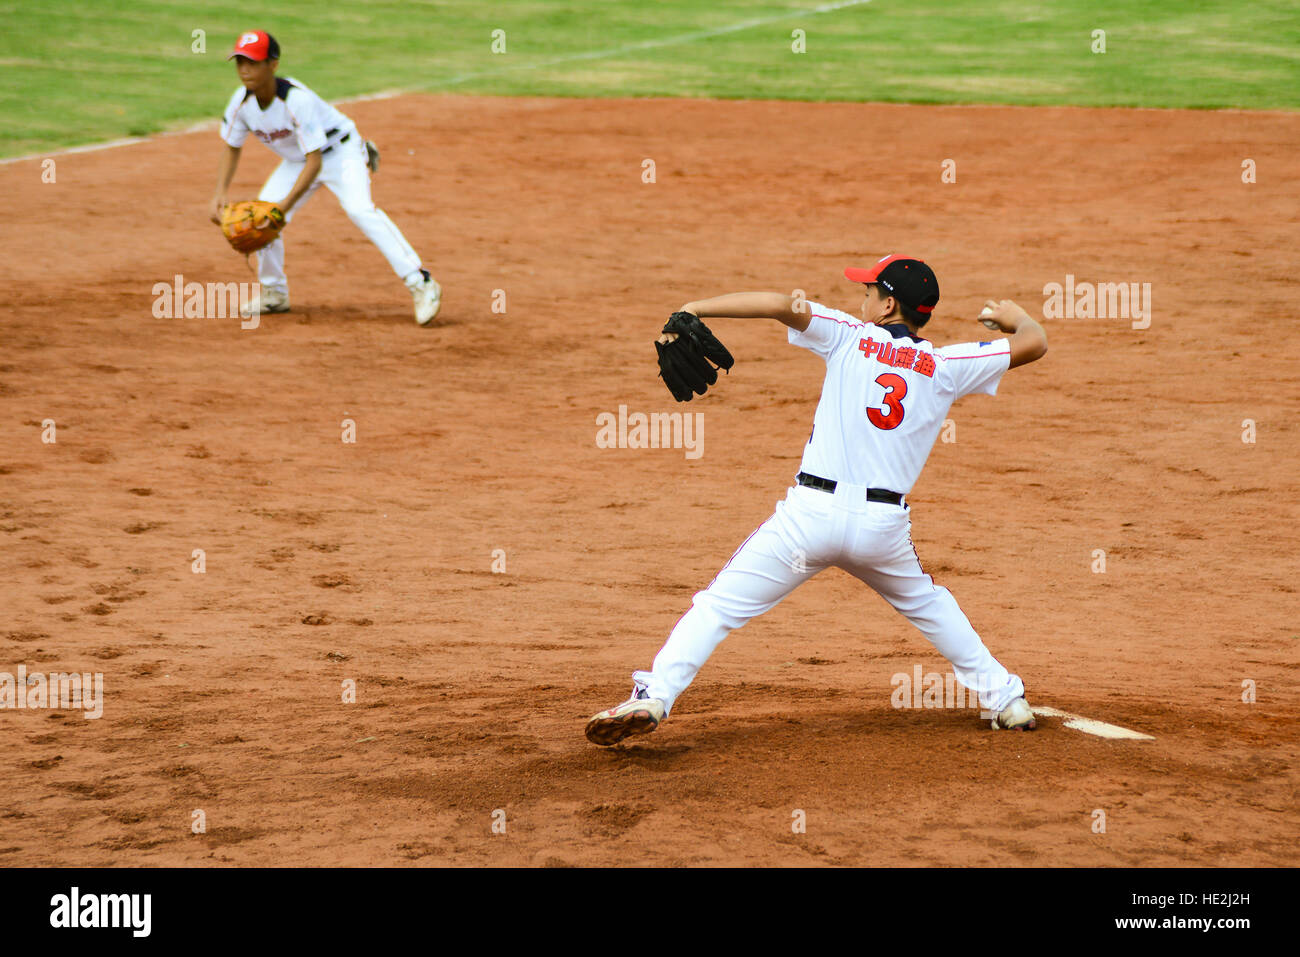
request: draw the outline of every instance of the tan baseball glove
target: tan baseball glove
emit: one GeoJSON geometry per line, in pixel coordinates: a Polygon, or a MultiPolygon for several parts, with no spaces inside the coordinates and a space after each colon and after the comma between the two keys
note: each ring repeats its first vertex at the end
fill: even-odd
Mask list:
{"type": "Polygon", "coordinates": [[[247,254],[260,250],[274,241],[285,224],[284,214],[274,203],[257,200],[249,200],[223,206],[221,214],[221,229],[227,240],[236,251],[247,254]]]}

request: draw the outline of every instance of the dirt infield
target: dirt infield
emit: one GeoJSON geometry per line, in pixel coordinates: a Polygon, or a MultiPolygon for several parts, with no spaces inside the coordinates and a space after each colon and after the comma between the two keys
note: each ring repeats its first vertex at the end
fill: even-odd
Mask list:
{"type": "MultiPolygon", "coordinates": [[[[1296,571],[1297,236],[1300,115],[664,101],[573,101],[408,97],[348,109],[385,151],[375,195],[445,285],[437,327],[418,329],[401,284],[323,190],[286,231],[294,312],[243,331],[237,319],[155,319],[153,284],[253,279],[204,218],[219,146],[212,131],[57,159],[57,182],[43,185],[37,161],[0,167],[0,185],[27,237],[7,231],[0,417],[0,670],[103,672],[103,718],[62,710],[0,710],[0,741],[12,773],[0,804],[2,864],[446,864],[1291,865],[1300,803],[1296,571]],[[1046,719],[1035,734],[991,733],[972,711],[892,708],[891,675],[948,669],[926,641],[853,578],[828,571],[724,643],[659,733],[630,747],[600,751],[581,737],[586,716],[623,698],[690,600],[785,492],[812,419],[823,367],[768,321],[715,323],[739,362],[718,391],[681,409],[703,413],[702,450],[598,448],[600,413],[675,411],[654,370],[651,339],[670,310],[692,298],[745,288],[793,290],[855,312],[861,297],[839,271],[897,250],[933,263],[944,293],[928,335],[942,344],[988,336],[971,318],[985,296],[1016,298],[1037,314],[1046,282],[1151,282],[1150,328],[1122,319],[1049,319],[1050,355],[953,409],[956,442],[938,444],[911,500],[918,553],[1037,702],[1155,734],[1154,742],[1101,741],[1046,719]],[[955,159],[957,183],[941,183],[943,160],[955,159]]],[[[235,182],[251,195],[274,162],[253,145],[235,182]]]]}

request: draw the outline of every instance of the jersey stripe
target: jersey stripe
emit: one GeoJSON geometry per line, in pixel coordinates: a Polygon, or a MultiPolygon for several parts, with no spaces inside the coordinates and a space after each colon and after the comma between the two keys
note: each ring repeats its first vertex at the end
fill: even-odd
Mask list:
{"type": "Polygon", "coordinates": [[[813,312],[812,317],[827,319],[841,324],[859,327],[864,327],[866,323],[854,322],[850,322],[833,317],[813,312]]]}
{"type": "Polygon", "coordinates": [[[941,356],[942,358],[950,360],[958,359],[979,358],[1006,355],[1010,354],[1009,348],[1006,352],[986,353],[981,353],[963,356],[941,356]]]}

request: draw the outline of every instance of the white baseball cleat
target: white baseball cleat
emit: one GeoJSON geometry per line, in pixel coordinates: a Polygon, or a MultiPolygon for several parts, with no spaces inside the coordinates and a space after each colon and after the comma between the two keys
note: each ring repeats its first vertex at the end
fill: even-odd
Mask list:
{"type": "Polygon", "coordinates": [[[992,723],[993,728],[998,729],[1019,730],[1024,731],[1036,729],[1036,718],[1024,697],[1019,697],[1014,700],[996,716],[992,723]]]}
{"type": "Polygon", "coordinates": [[[665,706],[663,700],[646,697],[634,697],[617,706],[593,715],[587,723],[585,733],[587,738],[597,745],[608,746],[615,744],[630,736],[651,733],[658,727],[665,715],[665,706]]]}
{"type": "Polygon", "coordinates": [[[287,291],[271,290],[262,290],[240,309],[240,313],[242,318],[249,318],[259,315],[273,313],[282,313],[290,311],[290,303],[287,291]]]}
{"type": "Polygon", "coordinates": [[[427,270],[420,269],[422,280],[409,286],[414,301],[415,317],[418,324],[426,325],[439,313],[441,298],[441,290],[440,286],[427,270]]]}

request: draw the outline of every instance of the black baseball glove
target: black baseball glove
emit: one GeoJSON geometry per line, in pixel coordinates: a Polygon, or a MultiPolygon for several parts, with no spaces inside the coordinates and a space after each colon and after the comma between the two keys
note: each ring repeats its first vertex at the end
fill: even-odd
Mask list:
{"type": "Polygon", "coordinates": [[[698,317],[688,312],[675,312],[661,332],[677,334],[677,338],[667,344],[655,341],[661,377],[677,401],[690,401],[694,394],[703,395],[717,380],[717,367],[727,371],[733,366],[734,360],[731,354],[698,317]]]}

